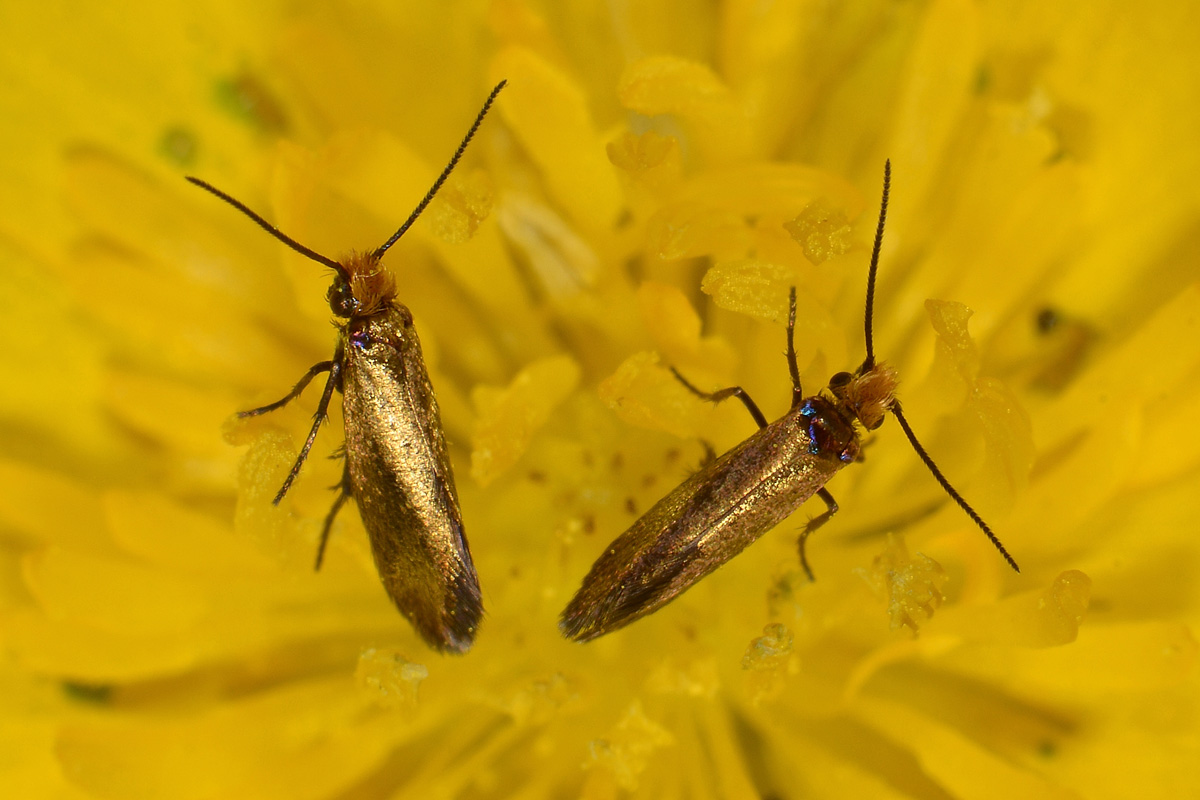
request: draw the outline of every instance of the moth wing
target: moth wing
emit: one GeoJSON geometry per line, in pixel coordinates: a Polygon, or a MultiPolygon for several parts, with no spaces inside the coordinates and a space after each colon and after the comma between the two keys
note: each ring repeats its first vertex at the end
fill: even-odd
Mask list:
{"type": "Polygon", "coordinates": [[[660,608],[733,557],[780,522],[825,484],[842,465],[836,459],[810,453],[808,434],[803,423],[790,414],[758,432],[680,484],[621,535],[600,555],[560,618],[560,628],[566,637],[584,642],[624,626],[660,608]]]}
{"type": "Polygon", "coordinates": [[[382,583],[396,606],[430,645],[442,651],[465,652],[473,642],[483,612],[480,587],[463,528],[460,508],[438,407],[408,310],[390,311],[366,321],[367,345],[346,338],[343,385],[346,451],[353,495],[358,505],[382,583]]]}

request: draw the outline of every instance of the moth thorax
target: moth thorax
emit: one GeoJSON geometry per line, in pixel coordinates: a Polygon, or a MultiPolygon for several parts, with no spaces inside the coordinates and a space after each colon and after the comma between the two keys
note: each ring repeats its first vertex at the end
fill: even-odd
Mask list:
{"type": "Polygon", "coordinates": [[[373,252],[363,253],[353,252],[341,262],[349,278],[350,291],[357,302],[356,316],[370,316],[384,310],[392,305],[396,295],[395,279],[373,252]]]}
{"type": "Polygon", "coordinates": [[[886,414],[895,402],[895,391],[898,385],[898,375],[894,369],[883,363],[878,363],[863,373],[850,376],[848,380],[835,382],[831,381],[830,388],[833,393],[867,430],[874,430],[880,426],[886,414]]]}

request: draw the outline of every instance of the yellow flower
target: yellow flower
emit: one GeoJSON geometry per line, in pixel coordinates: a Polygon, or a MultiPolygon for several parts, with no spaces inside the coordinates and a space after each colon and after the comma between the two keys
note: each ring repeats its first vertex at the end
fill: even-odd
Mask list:
{"type": "Polygon", "coordinates": [[[1200,790],[1196,646],[1200,441],[1200,162],[1196,14],[1184,4],[910,3],[494,3],[272,5],[245,12],[214,3],[147,4],[138,10],[6,8],[0,83],[0,272],[6,379],[0,393],[0,676],[5,682],[0,791],[6,797],[1073,797],[1190,796],[1200,790]],[[252,422],[233,421],[232,412],[276,399],[332,349],[325,272],[181,179],[194,173],[228,190],[305,244],[330,257],[380,244],[425,193],[493,83],[510,83],[446,189],[386,259],[420,331],[452,453],[487,614],[474,649],[458,658],[428,650],[381,592],[361,523],[351,507],[338,518],[320,573],[310,564],[338,470],[339,412],[279,509],[270,504],[302,441],[317,392],[252,422]],[[871,436],[865,457],[828,484],[842,511],[808,543],[815,584],[800,573],[794,536],[819,500],[656,614],[584,646],[561,639],[556,618],[606,544],[705,459],[745,438],[755,426],[737,403],[708,408],[669,376],[670,364],[705,389],[740,383],[774,419],[790,401],[783,328],[788,286],[798,286],[797,350],[806,392],[860,363],[866,267],[884,161],[895,172],[876,303],[876,350],[901,373],[904,407],[929,452],[1022,564],[1017,576],[927,473],[892,420],[871,436]]]}

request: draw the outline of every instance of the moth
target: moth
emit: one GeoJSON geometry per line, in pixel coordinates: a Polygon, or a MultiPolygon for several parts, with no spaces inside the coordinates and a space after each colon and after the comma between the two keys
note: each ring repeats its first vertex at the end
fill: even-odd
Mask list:
{"type": "Polygon", "coordinates": [[[661,608],[779,524],[814,494],[823,500],[827,509],[809,521],[799,536],[800,563],[811,581],[813,577],[805,552],[806,540],[839,510],[826,485],[836,473],[859,458],[863,447],[859,429],[876,430],[889,412],[895,416],[917,454],[953,500],[980,527],[1014,571],[1020,569],[995,534],[946,479],[914,435],[895,394],[899,379],[894,369],[875,359],[872,331],[874,292],[890,187],[890,160],[885,166],[882,202],[869,268],[865,320],[866,358],[856,371],[833,374],[825,391],[807,398],[802,391],[794,343],[796,292],[790,289],[786,355],[792,384],[792,404],[786,415],[769,424],[753,400],[738,385],[706,394],[672,368],[675,377],[696,396],[715,403],[734,397],[742,401],[760,428],[756,433],[691,476],[661,500],[610,545],[594,564],[560,618],[560,629],[565,637],[585,642],[618,629],[661,608]]]}
{"type": "Polygon", "coordinates": [[[327,297],[339,333],[332,358],[313,365],[286,396],[276,402],[237,414],[241,419],[269,413],[296,399],[316,376],[328,373],[309,435],[273,503],[278,505],[291,487],[308,456],[336,390],[342,394],[345,435],[343,476],[335,488],[337,495],[325,519],[315,562],[319,570],[334,518],[351,496],[358,506],[381,581],[394,604],[430,646],[442,652],[463,653],[471,647],[483,612],[480,586],[464,532],[460,508],[439,411],[409,309],[398,300],[394,278],[380,261],[427,207],[459,161],[505,83],[501,82],[492,90],[467,133],[434,184],[400,228],[376,250],[350,253],[340,260],[332,260],[294,241],[238,200],[198,178],[188,177],[189,181],[236,208],[285,245],[335,272],[327,297]]]}

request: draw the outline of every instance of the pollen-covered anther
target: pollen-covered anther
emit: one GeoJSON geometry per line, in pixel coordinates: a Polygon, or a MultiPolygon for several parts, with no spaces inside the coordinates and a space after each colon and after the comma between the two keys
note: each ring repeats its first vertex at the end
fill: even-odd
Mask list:
{"type": "Polygon", "coordinates": [[[884,417],[895,402],[895,392],[898,385],[898,374],[892,367],[882,362],[877,364],[863,374],[854,376],[845,386],[835,392],[868,431],[880,427],[884,417]]]}
{"type": "Polygon", "coordinates": [[[394,277],[382,264],[381,260],[375,256],[373,252],[360,253],[352,251],[341,263],[349,276],[351,290],[354,298],[358,301],[357,316],[369,316],[384,310],[392,305],[396,295],[396,289],[394,277]]]}

